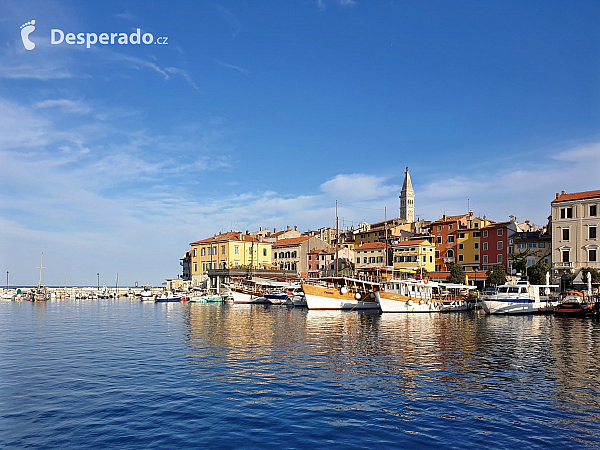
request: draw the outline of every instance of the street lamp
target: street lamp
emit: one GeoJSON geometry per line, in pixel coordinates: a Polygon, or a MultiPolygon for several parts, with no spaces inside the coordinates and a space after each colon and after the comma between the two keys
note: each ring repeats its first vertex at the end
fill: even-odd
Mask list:
{"type": "Polygon", "coordinates": [[[9,288],[9,271],[7,271],[7,291],[9,288]]]}
{"type": "Polygon", "coordinates": [[[98,281],[98,285],[97,283],[98,288],[97,288],[99,292],[99,273],[97,273],[98,281]]]}

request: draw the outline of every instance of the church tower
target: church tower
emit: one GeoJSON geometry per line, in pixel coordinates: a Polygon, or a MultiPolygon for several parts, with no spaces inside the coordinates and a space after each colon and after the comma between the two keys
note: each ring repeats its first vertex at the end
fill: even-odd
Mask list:
{"type": "Polygon", "coordinates": [[[415,196],[414,191],[412,185],[410,174],[407,165],[403,184],[400,197],[400,218],[407,221],[411,223],[414,222],[414,200],[415,196]]]}

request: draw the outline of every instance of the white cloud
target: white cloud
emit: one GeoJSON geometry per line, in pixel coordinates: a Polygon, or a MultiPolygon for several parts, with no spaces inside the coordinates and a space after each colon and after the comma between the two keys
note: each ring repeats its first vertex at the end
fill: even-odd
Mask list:
{"type": "Polygon", "coordinates": [[[214,61],[220,65],[224,67],[232,69],[237,71],[245,75],[249,75],[250,74],[250,70],[234,65],[223,62],[215,59],[214,61]]]}
{"type": "Polygon", "coordinates": [[[67,99],[49,99],[37,103],[32,106],[37,109],[54,108],[60,108],[64,113],[75,114],[88,114],[93,110],[90,106],[86,104],[81,101],[75,101],[67,99]]]}
{"type": "Polygon", "coordinates": [[[385,185],[386,178],[373,175],[356,173],[354,174],[340,174],[320,185],[320,190],[325,193],[337,199],[350,201],[353,200],[372,200],[388,196],[394,193],[399,193],[401,187],[393,185],[385,185]]]}

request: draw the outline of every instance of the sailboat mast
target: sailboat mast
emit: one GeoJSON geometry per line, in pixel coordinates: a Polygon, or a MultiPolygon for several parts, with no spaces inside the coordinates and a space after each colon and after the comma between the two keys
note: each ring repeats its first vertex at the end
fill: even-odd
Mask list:
{"type": "Polygon", "coordinates": [[[338,259],[339,255],[338,251],[339,247],[339,231],[338,210],[338,202],[336,199],[336,240],[335,238],[336,251],[335,256],[336,254],[335,261],[335,275],[337,278],[338,274],[338,269],[339,263],[338,259]]]}
{"type": "Polygon", "coordinates": [[[40,268],[39,266],[40,271],[39,273],[38,290],[39,290],[41,286],[42,275],[43,263],[43,253],[42,251],[41,257],[40,268]]]}

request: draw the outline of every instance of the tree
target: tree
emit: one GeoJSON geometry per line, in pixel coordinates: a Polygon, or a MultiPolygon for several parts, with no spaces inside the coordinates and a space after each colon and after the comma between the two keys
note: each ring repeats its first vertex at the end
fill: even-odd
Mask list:
{"type": "Polygon", "coordinates": [[[537,263],[531,266],[527,269],[527,273],[529,278],[529,282],[532,284],[546,284],[546,275],[550,270],[547,264],[542,261],[538,261],[537,263]]]}
{"type": "Polygon", "coordinates": [[[531,255],[532,251],[529,248],[522,252],[513,254],[511,258],[513,262],[511,267],[517,271],[515,272],[525,273],[527,266],[527,257],[531,255]]]}
{"type": "Polygon", "coordinates": [[[489,283],[493,285],[501,285],[506,283],[506,273],[503,264],[499,264],[489,268],[486,273],[488,278],[489,283]]]}
{"type": "Polygon", "coordinates": [[[584,283],[587,283],[587,273],[590,272],[591,274],[591,282],[595,284],[600,283],[600,273],[597,269],[589,267],[586,267],[581,269],[582,279],[584,283]]]}
{"type": "Polygon", "coordinates": [[[447,280],[450,283],[460,284],[464,284],[465,282],[465,271],[462,265],[458,264],[453,264],[450,269],[450,275],[447,280]]]}

